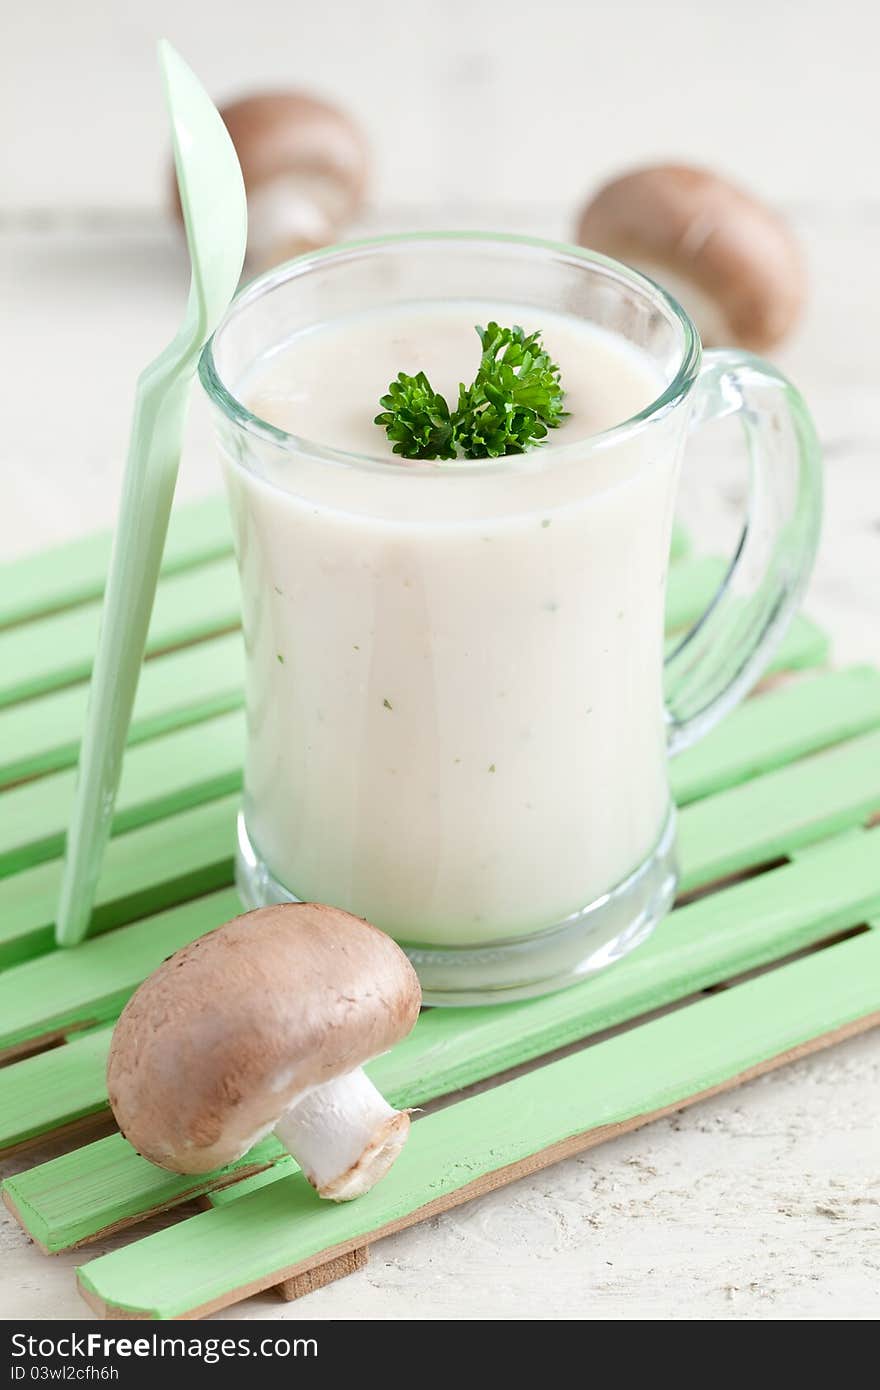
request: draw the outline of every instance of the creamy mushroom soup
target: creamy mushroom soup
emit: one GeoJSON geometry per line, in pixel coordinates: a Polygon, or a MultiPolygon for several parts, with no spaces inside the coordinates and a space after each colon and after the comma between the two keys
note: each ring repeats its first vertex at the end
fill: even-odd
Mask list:
{"type": "Polygon", "coordinates": [[[406,307],[345,318],[293,338],[233,386],[255,416],[303,440],[382,462],[333,460],[305,442],[251,466],[225,461],[241,571],[248,664],[248,734],[244,809],[249,836],[274,876],[298,897],[332,903],[366,917],[404,942],[450,946],[515,937],[560,922],[625,878],[652,852],[669,810],[661,687],[664,591],[677,456],[667,443],[652,457],[650,430],[615,436],[615,449],[579,451],[577,443],[630,419],[658,398],[666,384],[649,357],[617,335],[571,317],[510,304],[460,302],[406,307]],[[423,370],[453,404],[461,380],[471,380],[480,355],[474,325],[492,320],[543,332],[544,344],[560,368],[569,416],[543,446],[515,459],[419,463],[395,459],[374,417],[391,378],[423,370]]]}

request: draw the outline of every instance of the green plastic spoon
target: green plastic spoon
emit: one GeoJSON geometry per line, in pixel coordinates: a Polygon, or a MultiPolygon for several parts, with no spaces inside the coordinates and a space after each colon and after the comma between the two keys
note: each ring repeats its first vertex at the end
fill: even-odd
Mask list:
{"type": "Polygon", "coordinates": [[[191,283],[184,321],[176,337],[139,377],[119,515],[114,540],[91,687],[57,915],[56,938],[59,945],[74,945],[87,934],[106,841],[109,835],[133,703],[137,687],[175,485],[190,390],[200,351],[227,309],[240,278],[246,243],[246,206],[244,184],[234,147],[220,116],[198,80],[170,44],[159,43],[159,58],[172,127],[176,171],[192,268],[191,283]]]}

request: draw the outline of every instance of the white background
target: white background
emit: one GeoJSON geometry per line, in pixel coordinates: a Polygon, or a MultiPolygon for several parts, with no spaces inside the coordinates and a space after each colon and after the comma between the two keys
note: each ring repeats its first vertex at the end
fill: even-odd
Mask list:
{"type": "Polygon", "coordinates": [[[226,99],[256,86],[297,84],[344,100],[369,133],[376,153],[376,198],[381,204],[570,202],[594,181],[628,163],[672,155],[720,167],[781,202],[849,201],[880,194],[880,162],[877,158],[877,75],[880,9],[868,0],[603,0],[363,0],[150,0],[38,0],[8,7],[2,42],[4,159],[0,204],[5,208],[154,208],[161,196],[165,144],[153,40],[163,34],[182,50],[216,97],[226,99]]]}
{"type": "MultiPolygon", "coordinates": [[[[565,237],[582,196],[608,174],[652,158],[699,160],[736,177],[787,211],[803,239],[811,271],[811,300],[801,328],[779,357],[811,402],[827,452],[826,534],[807,608],[832,632],[837,661],[880,660],[880,274],[880,70],[880,7],[867,1],[727,0],[618,0],[600,5],[561,0],[436,0],[247,0],[152,1],[45,0],[6,7],[0,51],[2,138],[0,193],[0,381],[0,551],[5,558],[112,521],[136,373],[170,335],[182,311],[187,266],[164,211],[168,144],[154,57],[154,39],[164,34],[181,49],[218,101],[267,84],[305,86],[346,103],[367,128],[374,150],[373,198],[357,230],[477,224],[565,237]]],[[[376,1247],[370,1268],[290,1308],[266,1296],[242,1306],[237,1315],[267,1317],[864,1318],[880,1314],[877,1225],[880,1208],[880,1046],[869,1036],[557,1167],[376,1247]]],[[[7,1221],[0,1229],[4,1273],[0,1316],[87,1316],[71,1281],[78,1255],[46,1260],[7,1221]]],[[[218,483],[204,411],[196,399],[181,475],[184,496],[216,490],[218,483]]]]}

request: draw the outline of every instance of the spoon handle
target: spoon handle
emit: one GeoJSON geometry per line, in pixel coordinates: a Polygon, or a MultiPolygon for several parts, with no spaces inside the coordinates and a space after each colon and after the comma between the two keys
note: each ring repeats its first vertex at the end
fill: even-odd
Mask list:
{"type": "Polygon", "coordinates": [[[56,942],[60,947],[79,943],[87,933],[106,842],[110,834],[123,757],[145,646],[176,480],[193,371],[193,364],[169,366],[165,353],[146,368],[139,379],[119,514],[106,586],[97,651],[92,672],[87,711],[56,920],[56,942]]]}

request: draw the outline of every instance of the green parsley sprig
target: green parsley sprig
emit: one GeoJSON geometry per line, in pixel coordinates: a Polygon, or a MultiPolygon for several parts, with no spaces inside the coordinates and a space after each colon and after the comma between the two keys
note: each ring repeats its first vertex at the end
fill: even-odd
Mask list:
{"type": "Polygon", "coordinates": [[[455,457],[454,427],[447,402],[443,396],[433,391],[424,371],[412,376],[400,372],[396,380],[390,383],[387,394],[379,399],[384,411],[375,417],[375,423],[384,427],[388,438],[393,444],[393,453],[412,459],[451,459],[455,457]]]}
{"type": "Polygon", "coordinates": [[[527,335],[521,327],[503,328],[491,321],[486,328],[476,327],[482,350],[476,375],[470,386],[460,385],[457,406],[452,412],[443,396],[433,390],[424,372],[413,377],[401,372],[380,401],[384,411],[375,417],[375,424],[383,426],[396,454],[413,459],[454,459],[460,452],[468,460],[522,453],[528,446],[539,444],[565,417],[560,371],[542,345],[540,330],[527,335]]]}

